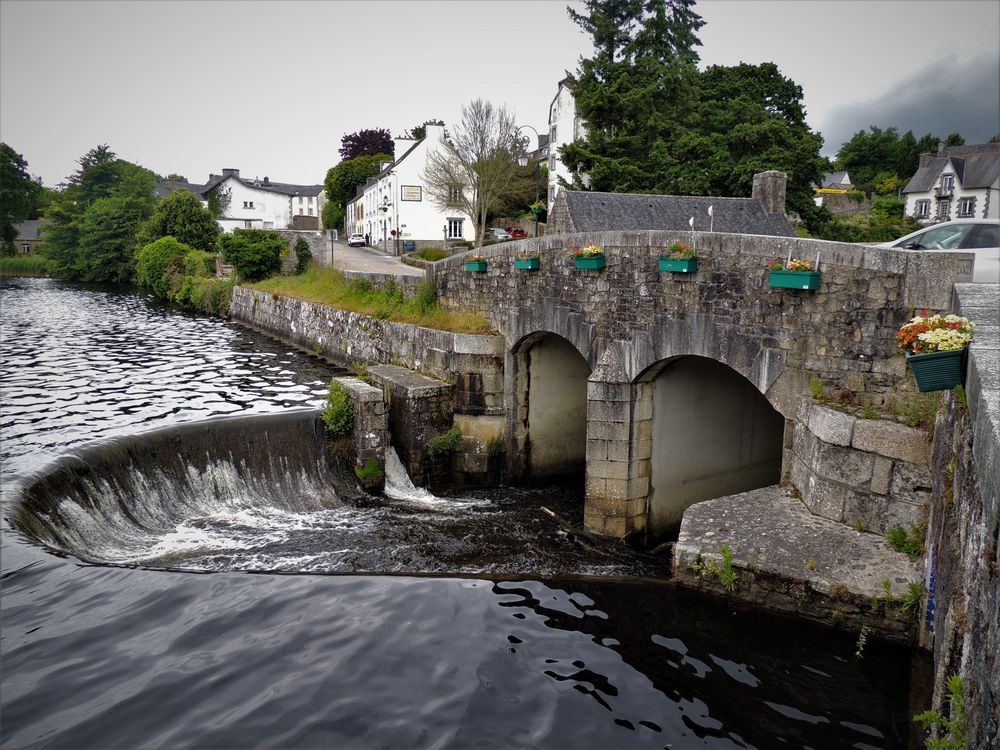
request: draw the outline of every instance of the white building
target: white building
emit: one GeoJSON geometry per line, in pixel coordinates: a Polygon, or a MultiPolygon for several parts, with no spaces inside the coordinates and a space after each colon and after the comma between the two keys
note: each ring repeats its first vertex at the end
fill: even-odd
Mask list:
{"type": "Polygon", "coordinates": [[[548,188],[547,205],[551,207],[560,188],[559,178],[571,182],[572,176],[568,168],[564,165],[559,156],[559,147],[585,136],[585,128],[576,110],[572,79],[567,77],[559,82],[557,93],[549,107],[548,168],[548,188]]]}
{"type": "Polygon", "coordinates": [[[211,175],[208,183],[201,188],[201,197],[206,198],[210,193],[220,191],[229,193],[229,205],[223,216],[217,220],[223,230],[229,232],[237,228],[276,229],[319,229],[321,225],[320,217],[326,201],[323,185],[299,185],[271,182],[268,177],[251,179],[241,178],[239,169],[223,169],[223,175],[211,175]]]}
{"type": "Polygon", "coordinates": [[[429,155],[439,150],[445,142],[445,129],[443,125],[428,123],[425,127],[425,138],[419,141],[401,138],[394,139],[395,160],[384,165],[382,171],[358,189],[358,194],[345,208],[345,232],[367,235],[371,244],[381,246],[390,252],[395,248],[394,240],[420,242],[450,240],[476,241],[476,227],[470,219],[455,208],[442,208],[432,201],[425,187],[423,176],[429,155]]]}
{"type": "Polygon", "coordinates": [[[949,220],[959,218],[988,218],[997,219],[1000,215],[1000,144],[991,143],[948,147],[943,147],[936,153],[921,154],[918,169],[903,190],[906,200],[904,213],[924,222],[949,220]]]}

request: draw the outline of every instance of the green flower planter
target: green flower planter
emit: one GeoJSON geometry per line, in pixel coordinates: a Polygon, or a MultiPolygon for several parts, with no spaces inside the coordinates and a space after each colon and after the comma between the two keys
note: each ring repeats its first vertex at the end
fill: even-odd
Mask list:
{"type": "Polygon", "coordinates": [[[515,258],[515,268],[521,270],[540,270],[540,259],[536,257],[531,258],[515,258]]]}
{"type": "Polygon", "coordinates": [[[810,290],[816,290],[820,288],[820,283],[821,275],[819,271],[802,271],[770,270],[770,287],[775,288],[799,289],[810,290]]]}
{"type": "Polygon", "coordinates": [[[919,391],[926,392],[951,389],[963,383],[963,372],[967,347],[962,349],[934,352],[923,354],[914,354],[906,353],[906,359],[912,369],[919,391]]]}
{"type": "Polygon", "coordinates": [[[687,259],[659,258],[659,270],[664,272],[683,273],[695,273],[697,270],[697,258],[687,259]]]}
{"type": "Polygon", "coordinates": [[[544,213],[545,213],[546,209],[544,208],[530,208],[531,212],[535,215],[538,216],[544,213]]]}
{"type": "Polygon", "coordinates": [[[605,256],[603,255],[585,256],[575,256],[575,264],[577,269],[588,269],[597,270],[605,268],[605,256]]]}
{"type": "Polygon", "coordinates": [[[468,272],[484,273],[487,269],[487,260],[479,260],[473,261],[467,260],[465,263],[465,270],[468,272]]]}

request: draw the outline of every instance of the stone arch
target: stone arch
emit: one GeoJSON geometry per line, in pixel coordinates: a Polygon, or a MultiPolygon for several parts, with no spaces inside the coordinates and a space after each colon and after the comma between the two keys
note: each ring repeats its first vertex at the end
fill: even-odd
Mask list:
{"type": "Polygon", "coordinates": [[[676,531],[685,509],[696,502],[774,484],[780,480],[784,438],[785,420],[753,382],[727,364],[704,356],[675,356],[657,362],[644,370],[633,382],[633,442],[639,462],[638,475],[649,480],[646,500],[648,537],[655,540],[676,531]]]}
{"type": "Polygon", "coordinates": [[[514,406],[508,413],[514,447],[511,463],[512,477],[523,481],[583,473],[586,462],[587,407],[587,384],[591,369],[590,363],[573,343],[560,334],[549,331],[535,331],[519,340],[510,352],[509,361],[512,378],[510,391],[514,406]]]}

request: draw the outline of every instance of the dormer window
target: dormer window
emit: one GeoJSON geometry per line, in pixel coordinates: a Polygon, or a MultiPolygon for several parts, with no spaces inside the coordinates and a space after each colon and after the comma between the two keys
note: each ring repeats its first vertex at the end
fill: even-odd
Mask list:
{"type": "Polygon", "coordinates": [[[951,191],[954,187],[954,174],[944,174],[941,179],[941,187],[943,191],[951,191]]]}

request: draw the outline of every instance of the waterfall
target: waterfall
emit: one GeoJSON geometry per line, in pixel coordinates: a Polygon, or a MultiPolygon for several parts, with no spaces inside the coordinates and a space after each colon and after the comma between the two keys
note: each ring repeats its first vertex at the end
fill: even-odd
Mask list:
{"type": "Polygon", "coordinates": [[[416,488],[399,458],[394,448],[390,444],[385,452],[385,483],[384,494],[391,499],[432,504],[441,500],[424,488],[416,488]]]}

